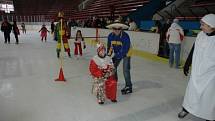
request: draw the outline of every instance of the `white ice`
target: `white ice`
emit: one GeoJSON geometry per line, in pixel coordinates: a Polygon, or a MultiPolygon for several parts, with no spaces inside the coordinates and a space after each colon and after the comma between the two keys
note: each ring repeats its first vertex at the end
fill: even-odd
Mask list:
{"type": "MultiPolygon", "coordinates": [[[[60,67],[60,63],[56,56],[56,43],[49,34],[47,42],[41,42],[39,33],[35,31],[27,31],[27,34],[21,34],[19,38],[20,40],[20,44],[16,46],[14,36],[15,35],[11,34],[11,44],[4,44],[3,32],[0,35],[1,40],[0,43],[0,121],[204,121],[191,115],[190,115],[183,119],[178,119],[177,114],[181,109],[183,98],[187,84],[188,78],[183,75],[182,70],[177,70],[173,68],[169,68],[167,64],[152,61],[138,57],[133,57],[131,63],[132,66],[131,71],[134,93],[127,95],[121,95],[120,90],[124,85],[124,81],[121,64],[119,69],[118,102],[113,104],[109,100],[102,106],[97,104],[96,99],[91,93],[91,85],[92,80],[89,74],[88,68],[89,60],[95,53],[95,49],[87,44],[87,48],[84,52],[84,56],[78,60],[73,57],[68,59],[66,52],[63,56],[64,59],[63,64],[64,75],[67,81],[65,82],[57,82],[53,81],[58,77],[60,67]]],[[[70,40],[71,53],[73,54],[73,42],[70,40]]]]}

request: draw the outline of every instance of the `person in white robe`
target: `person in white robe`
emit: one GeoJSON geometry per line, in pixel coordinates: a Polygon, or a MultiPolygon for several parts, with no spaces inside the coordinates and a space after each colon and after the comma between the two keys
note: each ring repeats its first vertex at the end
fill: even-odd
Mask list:
{"type": "Polygon", "coordinates": [[[214,121],[215,119],[215,53],[214,55],[215,47],[215,14],[208,14],[203,17],[200,22],[202,31],[199,33],[196,39],[192,58],[192,67],[191,74],[186,91],[182,107],[183,106],[182,110],[178,115],[179,118],[183,118],[189,113],[195,116],[206,120],[207,121],[214,121]]]}

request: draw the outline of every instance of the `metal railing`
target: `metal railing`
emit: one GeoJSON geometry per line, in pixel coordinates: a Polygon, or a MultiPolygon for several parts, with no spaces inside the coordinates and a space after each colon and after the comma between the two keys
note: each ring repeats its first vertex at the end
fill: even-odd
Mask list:
{"type": "Polygon", "coordinates": [[[6,18],[7,18],[8,21],[12,21],[16,20],[18,22],[43,22],[50,21],[50,19],[45,19],[47,18],[43,15],[31,15],[27,16],[15,15],[11,15],[7,14],[9,15],[1,15],[0,17],[0,21],[3,21],[5,17],[6,18]]]}

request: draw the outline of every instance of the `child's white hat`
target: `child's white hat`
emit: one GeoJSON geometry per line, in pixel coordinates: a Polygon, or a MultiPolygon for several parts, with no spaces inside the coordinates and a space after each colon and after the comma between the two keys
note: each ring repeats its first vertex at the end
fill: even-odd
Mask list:
{"type": "Polygon", "coordinates": [[[215,14],[208,14],[204,16],[201,20],[202,21],[208,25],[212,28],[215,28],[215,14]]]}
{"type": "Polygon", "coordinates": [[[101,50],[105,49],[104,50],[106,49],[103,43],[98,43],[97,46],[97,50],[98,54],[101,50]]]}

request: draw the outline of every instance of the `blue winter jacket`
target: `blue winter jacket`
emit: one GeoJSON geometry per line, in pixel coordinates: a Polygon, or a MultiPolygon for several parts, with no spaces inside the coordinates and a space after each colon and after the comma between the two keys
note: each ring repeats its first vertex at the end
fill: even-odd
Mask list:
{"type": "Polygon", "coordinates": [[[114,33],[110,33],[108,36],[107,51],[108,55],[110,52],[111,54],[113,53],[109,51],[113,50],[114,54],[114,58],[118,59],[122,59],[122,58],[126,57],[131,47],[131,44],[130,39],[128,34],[123,31],[122,32],[120,35],[116,36],[114,33]]]}

